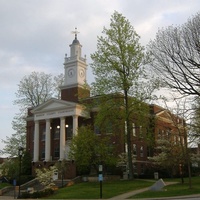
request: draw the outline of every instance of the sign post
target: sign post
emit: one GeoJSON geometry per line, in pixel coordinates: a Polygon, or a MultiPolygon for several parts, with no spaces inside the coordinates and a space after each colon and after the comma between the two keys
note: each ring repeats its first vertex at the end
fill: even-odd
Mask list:
{"type": "Polygon", "coordinates": [[[103,174],[103,165],[99,165],[99,175],[100,189],[100,199],[102,199],[102,186],[103,176],[102,172],[103,174]]]}
{"type": "Polygon", "coordinates": [[[14,192],[14,200],[16,197],[16,179],[13,180],[14,192]]]}

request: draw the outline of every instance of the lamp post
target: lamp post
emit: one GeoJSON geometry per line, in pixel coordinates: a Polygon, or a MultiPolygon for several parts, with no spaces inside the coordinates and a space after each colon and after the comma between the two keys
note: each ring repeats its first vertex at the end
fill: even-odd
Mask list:
{"type": "Polygon", "coordinates": [[[18,151],[19,161],[19,184],[18,182],[19,187],[18,198],[20,198],[20,185],[21,171],[21,162],[24,148],[23,147],[19,147],[18,151]]]}
{"type": "Polygon", "coordinates": [[[62,189],[64,185],[64,174],[63,165],[63,161],[59,160],[60,164],[61,177],[62,183],[62,189]]]}

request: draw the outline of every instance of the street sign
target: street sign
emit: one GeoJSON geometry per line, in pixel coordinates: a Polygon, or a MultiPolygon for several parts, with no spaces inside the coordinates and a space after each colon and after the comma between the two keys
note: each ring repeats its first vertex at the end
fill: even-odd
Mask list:
{"type": "Polygon", "coordinates": [[[14,179],[13,182],[13,186],[16,186],[16,179],[14,179]]]}
{"type": "Polygon", "coordinates": [[[103,181],[103,175],[101,174],[99,174],[99,178],[98,176],[99,181],[103,181]]]}
{"type": "Polygon", "coordinates": [[[99,165],[99,172],[102,172],[103,170],[103,165],[99,165]]]}

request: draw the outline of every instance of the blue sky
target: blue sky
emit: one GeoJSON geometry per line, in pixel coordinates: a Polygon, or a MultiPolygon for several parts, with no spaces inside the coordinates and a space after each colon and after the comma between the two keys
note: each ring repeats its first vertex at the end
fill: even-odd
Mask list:
{"type": "MultiPolygon", "coordinates": [[[[16,98],[15,93],[18,88],[18,84],[22,77],[29,74],[34,71],[41,71],[55,75],[59,74],[64,72],[63,65],[64,57],[65,53],[69,54],[69,46],[74,38],[71,32],[77,27],[79,32],[78,39],[83,46],[82,53],[87,56],[88,64],[90,63],[90,54],[96,50],[97,36],[101,35],[104,26],[108,27],[110,22],[110,18],[115,10],[123,14],[131,23],[134,27],[136,31],[141,37],[141,44],[146,45],[150,39],[154,39],[155,35],[159,28],[166,27],[173,24],[177,25],[185,23],[187,19],[198,12],[200,7],[200,0],[194,0],[125,0],[78,0],[74,1],[64,0],[17,0],[0,0],[0,67],[1,71],[0,76],[0,140],[5,138],[13,133],[11,122],[16,113],[18,113],[18,107],[12,104],[16,98]]],[[[94,79],[91,70],[88,67],[87,79],[90,84],[94,79]]],[[[0,141],[0,150],[4,147],[0,141]]]]}

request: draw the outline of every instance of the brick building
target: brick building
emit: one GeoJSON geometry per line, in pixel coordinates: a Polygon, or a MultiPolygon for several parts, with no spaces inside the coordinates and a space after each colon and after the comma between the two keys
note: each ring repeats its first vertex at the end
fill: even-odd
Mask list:
{"type": "MultiPolygon", "coordinates": [[[[66,159],[68,160],[69,145],[73,136],[77,134],[78,127],[88,124],[93,125],[93,117],[96,111],[94,110],[90,113],[83,112],[85,107],[79,102],[80,97],[92,102],[96,97],[90,97],[90,91],[88,87],[86,87],[86,73],[87,67],[86,58],[82,58],[82,47],[75,33],[75,38],[70,46],[70,56],[65,55],[64,62],[64,84],[60,87],[61,91],[61,99],[55,99],[53,98],[34,108],[28,110],[27,123],[27,151],[29,151],[33,160],[33,169],[39,167],[44,166],[48,167],[56,162],[66,159]],[[90,118],[87,117],[89,113],[90,118]]],[[[175,127],[170,116],[168,111],[156,105],[148,105],[149,109],[148,128],[143,126],[142,124],[137,124],[137,120],[133,120],[132,127],[132,150],[134,158],[134,172],[138,174],[143,174],[149,165],[148,156],[153,156],[153,147],[147,140],[147,134],[152,139],[151,143],[154,143],[156,139],[162,135],[173,133],[174,134],[173,138],[177,137],[177,140],[180,140],[180,135],[176,135],[175,127]]],[[[123,138],[124,134],[124,122],[115,128],[120,134],[111,136],[112,143],[118,145],[118,152],[126,152],[126,145],[123,138]]],[[[71,162],[71,170],[67,177],[72,178],[76,176],[75,162],[71,162]]],[[[95,133],[99,132],[94,127],[95,133]]]]}

